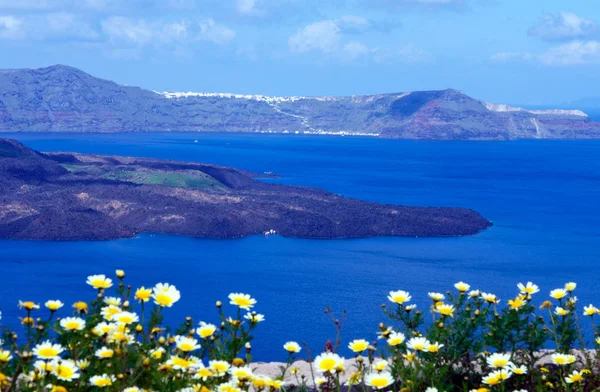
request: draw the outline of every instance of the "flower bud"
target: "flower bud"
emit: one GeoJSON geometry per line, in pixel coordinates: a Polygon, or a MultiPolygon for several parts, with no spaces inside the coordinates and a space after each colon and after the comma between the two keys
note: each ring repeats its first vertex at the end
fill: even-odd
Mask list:
{"type": "Polygon", "coordinates": [[[117,277],[120,279],[123,279],[125,277],[125,273],[124,270],[118,269],[115,272],[117,277]]]}

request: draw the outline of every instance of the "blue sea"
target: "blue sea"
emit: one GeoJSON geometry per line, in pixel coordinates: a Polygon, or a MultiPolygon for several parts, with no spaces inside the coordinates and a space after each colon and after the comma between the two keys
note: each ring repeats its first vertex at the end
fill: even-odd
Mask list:
{"type": "Polygon", "coordinates": [[[286,357],[280,346],[289,339],[308,343],[314,352],[320,351],[326,340],[335,336],[335,330],[324,310],[329,305],[338,315],[345,309],[349,312],[341,334],[344,339],[365,338],[374,340],[379,322],[386,321],[380,307],[390,290],[404,289],[412,293],[414,301],[425,311],[428,306],[427,291],[445,291],[461,280],[485,291],[496,293],[504,301],[515,295],[517,283],[531,280],[540,286],[539,302],[551,290],[571,280],[578,283],[577,294],[582,302],[600,304],[600,141],[437,142],[385,140],[367,138],[279,135],[180,133],[132,134],[6,134],[37,150],[111,154],[215,163],[260,172],[271,171],[284,177],[270,181],[322,188],[342,195],[378,202],[425,206],[459,206],[475,209],[495,224],[492,228],[475,236],[458,238],[378,238],[343,240],[308,240],[258,236],[234,240],[217,240],[146,234],[137,238],[100,242],[52,242],[0,241],[0,308],[5,323],[21,315],[16,306],[19,299],[40,302],[57,297],[69,305],[76,300],[93,298],[94,292],[84,284],[87,274],[112,273],[118,268],[125,269],[131,284],[148,286],[164,281],[177,285],[183,299],[165,313],[172,323],[188,315],[197,320],[217,322],[214,304],[232,292],[250,292],[258,301],[256,310],[267,317],[257,332],[253,351],[257,360],[282,360],[286,357]]]}

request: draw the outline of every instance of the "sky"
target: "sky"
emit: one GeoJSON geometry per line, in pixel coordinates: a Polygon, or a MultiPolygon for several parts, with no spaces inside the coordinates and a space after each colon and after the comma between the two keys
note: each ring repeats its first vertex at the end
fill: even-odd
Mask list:
{"type": "Polygon", "coordinates": [[[79,68],[95,76],[158,91],[195,91],[274,95],[352,95],[450,88],[461,90],[476,98],[498,103],[541,105],[555,105],[600,95],[600,0],[101,0],[0,0],[0,68],[37,68],[61,63],[79,68]]]}

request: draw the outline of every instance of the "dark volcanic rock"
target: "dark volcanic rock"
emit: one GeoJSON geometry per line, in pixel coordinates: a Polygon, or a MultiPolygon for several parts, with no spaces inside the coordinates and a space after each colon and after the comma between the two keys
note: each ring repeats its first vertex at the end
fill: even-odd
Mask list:
{"type": "Polygon", "coordinates": [[[600,138],[600,124],[579,111],[537,111],[490,104],[470,97],[456,90],[429,91],[344,97],[289,97],[236,96],[229,94],[184,96],[173,94],[161,94],[135,87],[119,85],[113,82],[96,78],[72,67],[59,65],[39,69],[0,70],[0,132],[28,131],[33,132],[53,131],[88,132],[202,131],[287,132],[370,134],[386,138],[502,140],[536,138],[600,138]]]}
{"type": "Polygon", "coordinates": [[[366,202],[337,195],[318,189],[271,184],[255,180],[253,174],[232,168],[202,164],[132,158],[60,153],[40,154],[16,142],[0,140],[0,146],[4,152],[0,157],[0,238],[62,240],[96,240],[129,237],[141,232],[157,232],[201,237],[232,238],[257,234],[273,229],[283,236],[310,238],[340,238],[388,235],[399,236],[458,236],[475,234],[492,224],[475,211],[461,208],[407,207],[366,202]]]}

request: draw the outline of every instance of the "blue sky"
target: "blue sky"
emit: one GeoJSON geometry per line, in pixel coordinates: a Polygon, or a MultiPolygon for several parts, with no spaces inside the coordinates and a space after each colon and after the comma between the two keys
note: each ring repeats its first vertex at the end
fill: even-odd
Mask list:
{"type": "Polygon", "coordinates": [[[159,91],[198,91],[248,93],[274,95],[346,95],[431,89],[456,88],[478,98],[501,103],[526,104],[558,104],[600,94],[600,8],[596,0],[194,0],[0,0],[0,68],[32,68],[61,63],[77,67],[96,76],[159,91]]]}

